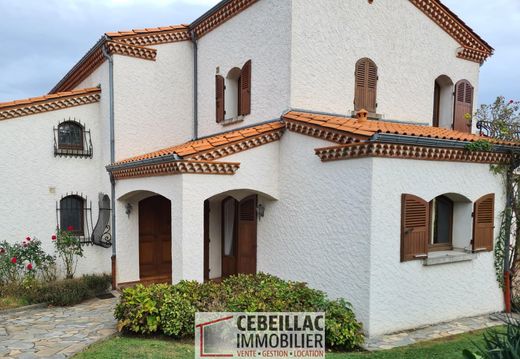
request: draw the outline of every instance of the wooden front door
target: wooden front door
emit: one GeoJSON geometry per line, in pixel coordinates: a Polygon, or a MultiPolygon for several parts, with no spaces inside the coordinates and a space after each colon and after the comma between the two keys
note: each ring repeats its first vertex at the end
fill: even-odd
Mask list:
{"type": "Polygon", "coordinates": [[[257,196],[253,195],[246,198],[241,201],[237,201],[231,197],[226,198],[222,203],[222,272],[221,276],[224,277],[237,274],[256,274],[257,242],[257,215],[256,211],[257,203],[257,196]]]}
{"type": "Polygon", "coordinates": [[[161,196],[153,196],[139,202],[139,258],[140,278],[145,281],[164,282],[171,282],[172,265],[171,254],[171,201],[161,196]]]}

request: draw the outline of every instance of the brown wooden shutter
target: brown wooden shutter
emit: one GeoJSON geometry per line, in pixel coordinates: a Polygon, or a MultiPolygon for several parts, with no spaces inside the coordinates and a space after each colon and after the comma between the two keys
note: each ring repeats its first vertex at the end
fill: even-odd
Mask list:
{"type": "Polygon", "coordinates": [[[245,116],[251,113],[251,74],[252,70],[251,63],[251,59],[244,64],[244,65],[241,71],[241,74],[239,82],[239,115],[245,116]]]}
{"type": "Polygon", "coordinates": [[[473,252],[486,251],[493,251],[494,233],[494,210],[495,194],[488,194],[476,201],[474,206],[473,221],[473,252]]]}
{"type": "Polygon", "coordinates": [[[237,260],[237,272],[245,274],[256,274],[257,234],[257,216],[256,212],[257,202],[257,195],[252,195],[239,202],[238,209],[238,237],[237,260]]]}
{"type": "Polygon", "coordinates": [[[365,58],[358,61],[356,65],[355,80],[355,110],[358,111],[364,109],[372,113],[376,113],[377,103],[377,84],[378,78],[377,67],[373,61],[367,58],[365,58]]]}
{"type": "Polygon", "coordinates": [[[471,128],[470,123],[466,117],[467,114],[473,115],[473,94],[474,90],[471,84],[466,80],[460,80],[455,86],[454,114],[453,129],[459,131],[469,133],[471,132],[471,128]]]}
{"type": "Polygon", "coordinates": [[[216,122],[219,123],[223,122],[225,118],[225,82],[224,77],[220,75],[216,75],[216,122]]]}
{"type": "Polygon", "coordinates": [[[401,262],[419,259],[423,259],[428,256],[429,222],[429,203],[416,196],[408,194],[402,194],[401,237],[401,262]]]}

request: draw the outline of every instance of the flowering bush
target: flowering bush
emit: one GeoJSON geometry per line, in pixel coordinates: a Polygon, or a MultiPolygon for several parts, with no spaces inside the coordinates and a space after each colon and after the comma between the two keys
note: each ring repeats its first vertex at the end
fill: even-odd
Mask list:
{"type": "Polygon", "coordinates": [[[73,278],[75,273],[78,260],[81,257],[83,257],[83,249],[80,242],[79,238],[72,233],[74,229],[73,227],[69,226],[67,230],[58,230],[57,234],[52,236],[51,238],[55,246],[55,248],[64,265],[66,273],[66,278],[71,279],[73,278]]]}
{"type": "Polygon", "coordinates": [[[21,283],[19,282],[37,278],[47,281],[55,279],[55,259],[44,252],[41,246],[41,241],[35,238],[28,237],[22,242],[11,244],[5,241],[0,243],[0,284],[21,283]]]}

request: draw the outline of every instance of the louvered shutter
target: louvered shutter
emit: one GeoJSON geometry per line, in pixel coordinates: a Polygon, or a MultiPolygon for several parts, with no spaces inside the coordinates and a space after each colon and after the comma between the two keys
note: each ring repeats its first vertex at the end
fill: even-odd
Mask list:
{"type": "Polygon", "coordinates": [[[256,274],[257,230],[257,215],[256,211],[257,203],[257,195],[252,195],[239,202],[238,209],[238,237],[237,260],[237,272],[244,274],[256,274]]]}
{"type": "Polygon", "coordinates": [[[473,221],[473,252],[486,251],[493,251],[494,229],[494,208],[495,194],[488,194],[476,201],[474,206],[473,221]]]}
{"type": "Polygon", "coordinates": [[[474,90],[471,84],[466,80],[460,80],[455,86],[455,103],[454,114],[453,129],[459,131],[469,133],[471,132],[471,128],[470,123],[466,117],[467,114],[472,115],[473,109],[473,94],[474,90]]]}
{"type": "Polygon", "coordinates": [[[225,117],[225,82],[224,77],[220,75],[216,75],[216,87],[215,91],[216,95],[216,122],[219,123],[224,121],[225,117]]]}
{"type": "Polygon", "coordinates": [[[251,59],[244,64],[242,69],[239,84],[239,115],[245,116],[251,113],[251,74],[252,70],[251,63],[251,59]]]}
{"type": "Polygon", "coordinates": [[[416,196],[408,194],[402,194],[402,201],[401,234],[401,262],[419,259],[423,259],[428,256],[429,222],[429,203],[416,196]]]}
{"type": "Polygon", "coordinates": [[[377,84],[378,78],[377,67],[373,61],[367,58],[358,61],[356,65],[355,80],[355,110],[358,111],[364,109],[372,113],[376,113],[377,103],[377,84]]]}

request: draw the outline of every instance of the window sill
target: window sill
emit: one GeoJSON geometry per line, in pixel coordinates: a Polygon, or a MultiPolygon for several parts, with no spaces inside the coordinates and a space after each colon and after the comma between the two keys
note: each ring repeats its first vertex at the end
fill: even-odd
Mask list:
{"type": "Polygon", "coordinates": [[[430,266],[462,262],[471,261],[475,258],[474,254],[459,250],[453,250],[449,251],[441,251],[430,253],[428,257],[423,262],[424,266],[430,266]]]}
{"type": "Polygon", "coordinates": [[[244,118],[244,116],[238,116],[238,117],[227,119],[220,123],[224,126],[226,126],[238,123],[243,122],[244,118]]]}

